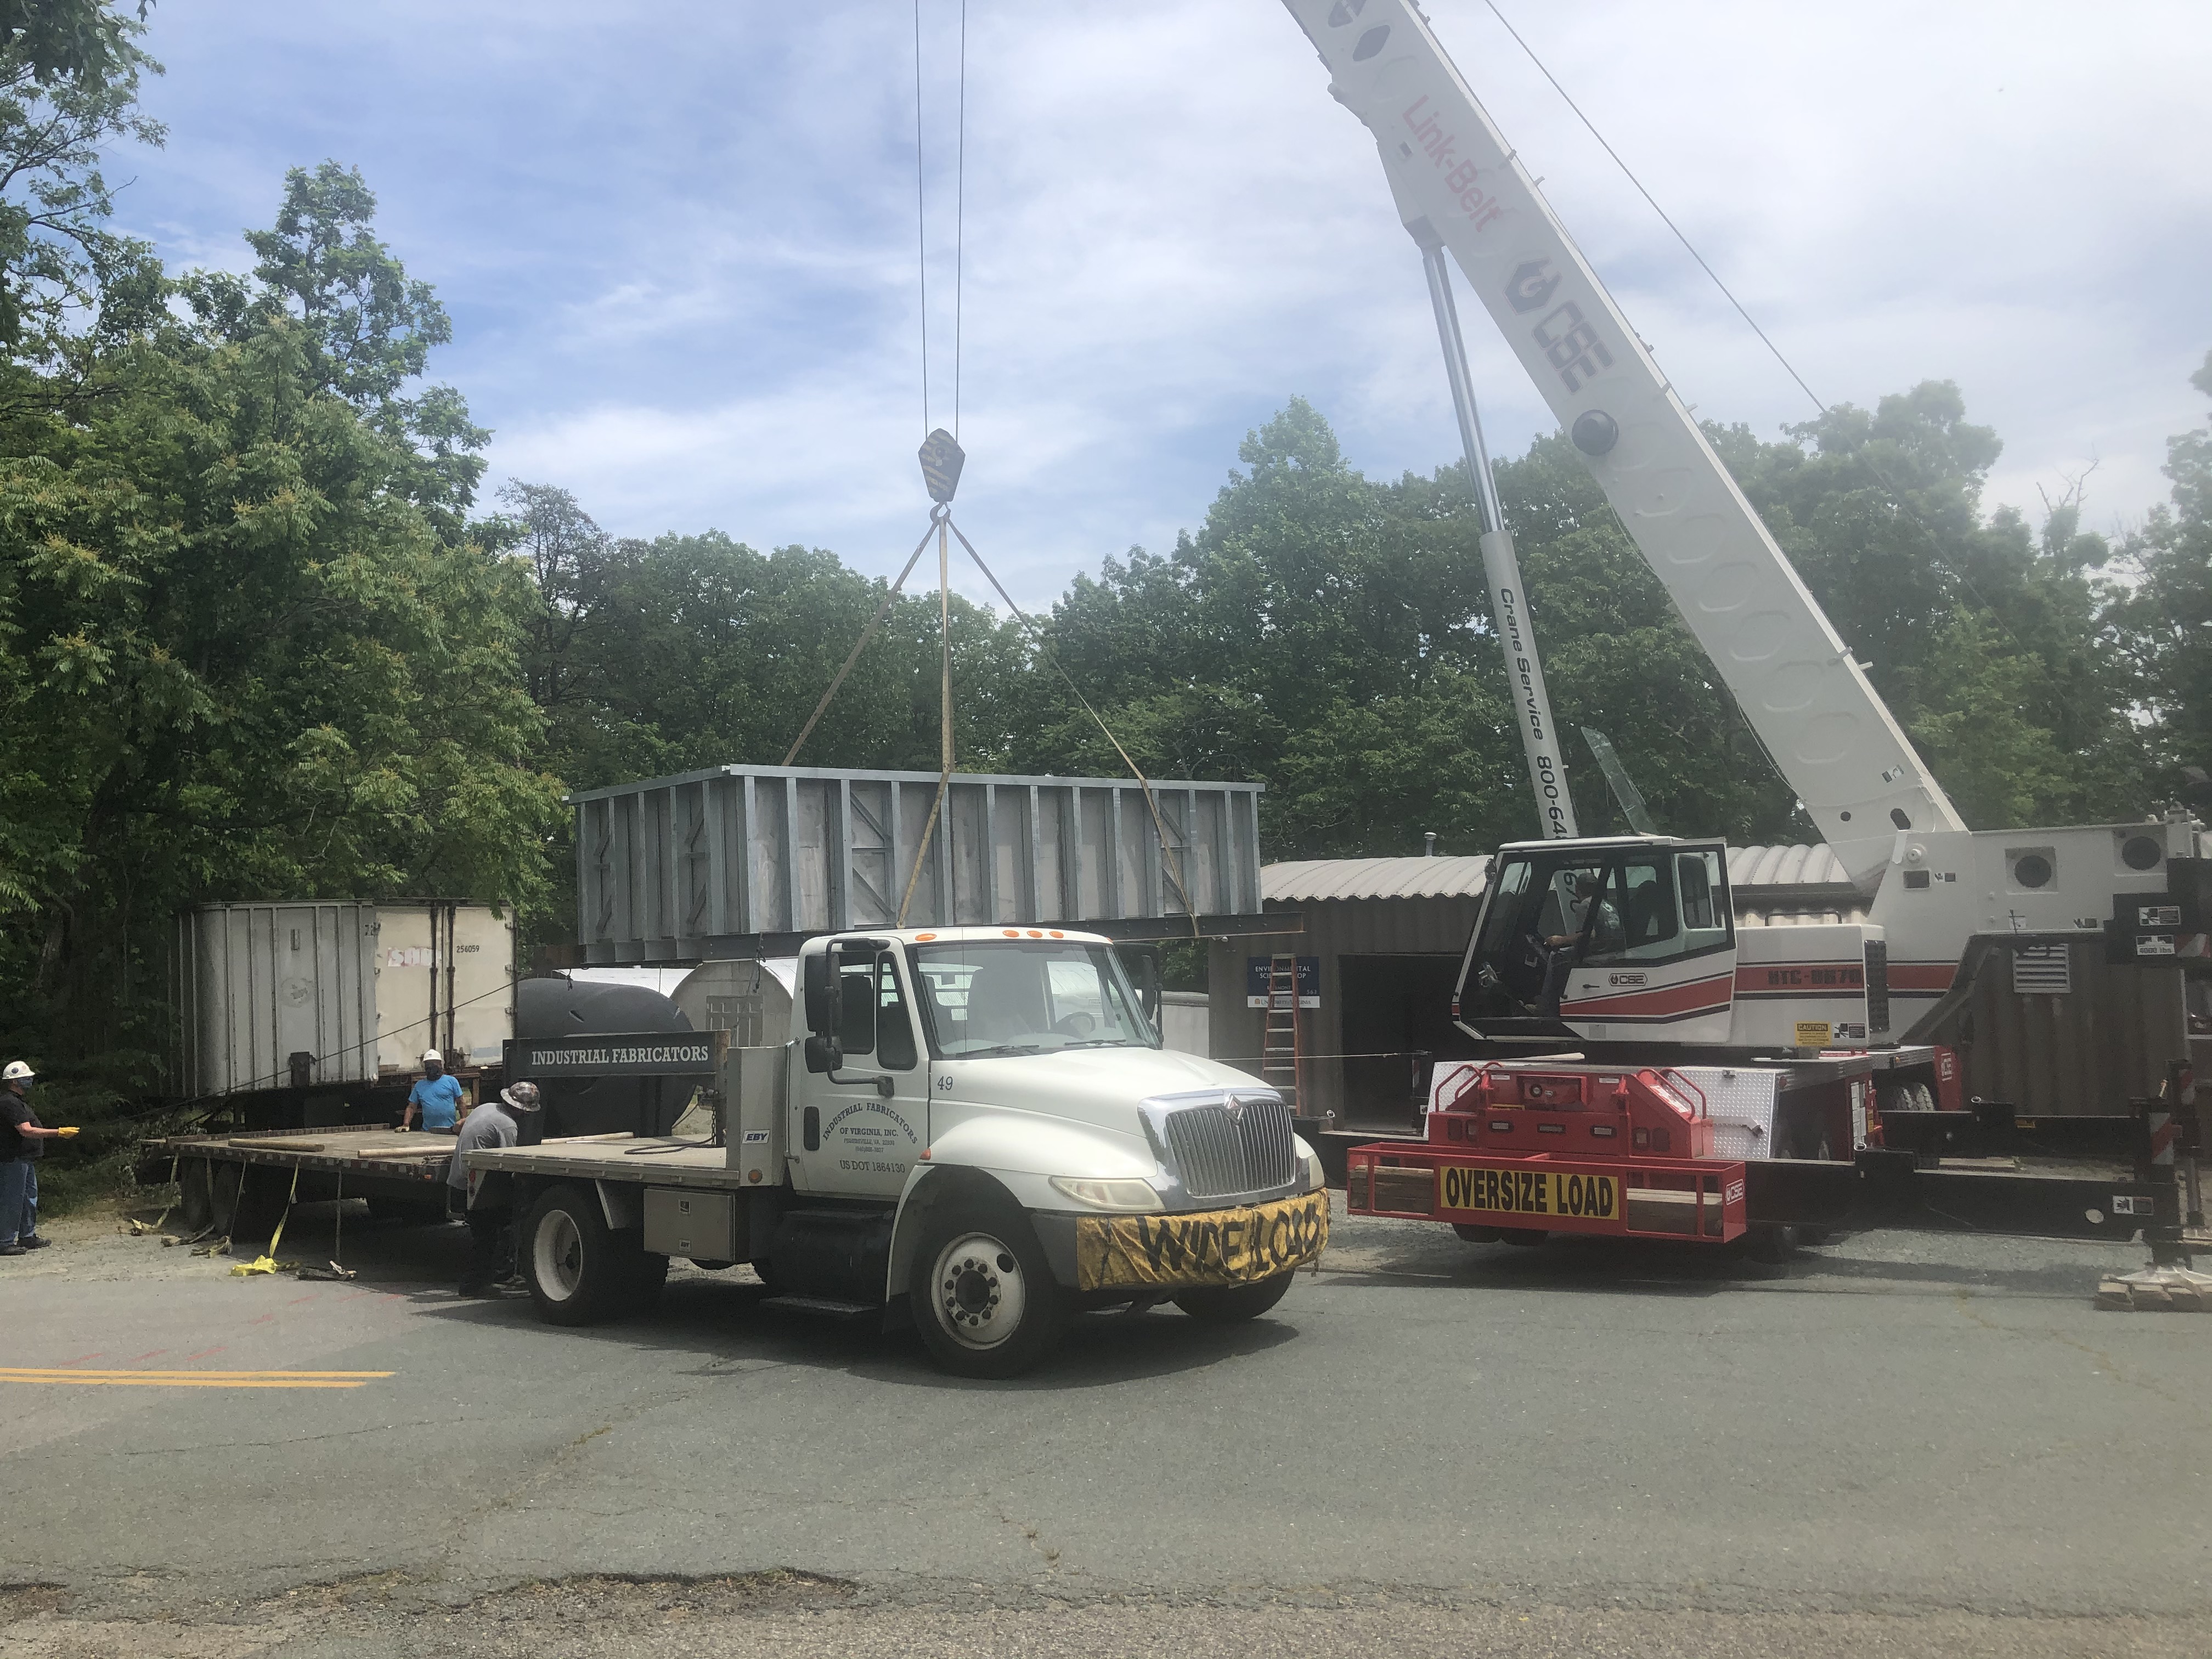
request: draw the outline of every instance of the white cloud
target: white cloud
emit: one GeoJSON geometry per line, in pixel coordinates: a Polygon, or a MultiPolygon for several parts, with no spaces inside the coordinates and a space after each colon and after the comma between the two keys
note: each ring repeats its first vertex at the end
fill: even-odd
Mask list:
{"type": "MultiPolygon", "coordinates": [[[[568,0],[474,5],[163,0],[153,41],[173,70],[152,92],[172,147],[139,168],[146,233],[194,259],[270,216],[283,167],[332,155],[361,163],[383,198],[385,234],[453,309],[459,340],[434,366],[495,429],[495,475],[564,484],[622,533],[720,527],[756,544],[825,544],[866,570],[893,569],[921,530],[910,15],[880,3],[778,8],[687,0],[627,11],[568,0]]],[[[2203,418],[2186,377],[2212,339],[2200,94],[2212,67],[2212,15],[2194,5],[1863,4],[1846,9],[1512,2],[1507,13],[1825,398],[1867,404],[1924,378],[1952,378],[2008,445],[1990,496],[2035,512],[2037,491],[2095,459],[2088,521],[2136,518],[2163,495],[2163,439],[2203,418]]],[[[1355,462],[1385,477],[1450,459],[1455,446],[1415,254],[1394,218],[1370,140],[1339,106],[1297,26],[1274,5],[1121,0],[1045,6],[971,3],[962,520],[1027,604],[1134,541],[1160,548],[1201,518],[1246,429],[1301,392],[1332,417],[1355,462]]],[[[1435,26],[1689,402],[1769,435],[1808,406],[1477,0],[1431,0],[1435,26]]],[[[1468,338],[1494,450],[1516,453],[1551,417],[1478,313],[1468,338]]],[[[926,0],[932,198],[950,254],[951,3],[926,0]]],[[[933,347],[950,343],[950,258],[932,266],[933,347]]],[[[935,416],[949,418],[949,354],[933,359],[935,416]]]]}

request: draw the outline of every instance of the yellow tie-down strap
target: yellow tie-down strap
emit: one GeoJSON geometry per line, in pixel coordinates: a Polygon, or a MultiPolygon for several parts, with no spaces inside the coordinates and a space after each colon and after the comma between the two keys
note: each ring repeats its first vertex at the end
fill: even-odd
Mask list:
{"type": "Polygon", "coordinates": [[[1328,1241],[1329,1211],[1326,1190],[1258,1206],[1189,1214],[1080,1218],[1077,1231],[1079,1288],[1085,1290],[1152,1285],[1178,1287],[1243,1284],[1272,1277],[1318,1258],[1328,1241]]]}

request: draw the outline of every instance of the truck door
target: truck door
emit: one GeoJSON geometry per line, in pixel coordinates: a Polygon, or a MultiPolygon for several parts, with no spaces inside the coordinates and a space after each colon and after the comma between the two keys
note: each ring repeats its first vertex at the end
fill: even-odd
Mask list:
{"type": "Polygon", "coordinates": [[[922,1065],[919,1034],[897,951],[886,951],[862,959],[845,958],[842,965],[844,1065],[833,1075],[798,1071],[789,1104],[788,1145],[795,1185],[799,1190],[829,1194],[896,1197],[928,1139],[927,1067],[922,1065]],[[880,1079],[889,1079],[888,1097],[880,1079]]]}
{"type": "Polygon", "coordinates": [[[1726,1042],[1733,1000],[1735,951],[1723,848],[1651,848],[1611,856],[1595,879],[1597,910],[1559,984],[1559,1016],[1580,1036],[1599,1041],[1639,1040],[1680,1045],[1726,1042]]]}

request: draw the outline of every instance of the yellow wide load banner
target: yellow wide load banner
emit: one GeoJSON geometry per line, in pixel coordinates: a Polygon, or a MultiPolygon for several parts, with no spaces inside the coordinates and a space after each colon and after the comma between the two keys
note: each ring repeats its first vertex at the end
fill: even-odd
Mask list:
{"type": "Polygon", "coordinates": [[[1317,1258],[1327,1243],[1329,1216],[1328,1194],[1324,1191],[1255,1206],[1190,1214],[1081,1218],[1078,1223],[1078,1279],[1081,1290],[1155,1285],[1171,1288],[1243,1284],[1274,1276],[1317,1258]]]}

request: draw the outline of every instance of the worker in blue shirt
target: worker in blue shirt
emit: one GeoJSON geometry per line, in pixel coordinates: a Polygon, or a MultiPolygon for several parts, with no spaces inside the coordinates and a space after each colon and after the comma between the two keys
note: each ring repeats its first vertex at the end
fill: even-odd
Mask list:
{"type": "Polygon", "coordinates": [[[403,1117],[402,1130],[412,1129],[416,1111],[420,1108],[424,1130],[453,1133],[464,1097],[461,1083],[444,1072],[442,1056],[434,1049],[426,1051],[422,1057],[425,1075],[410,1088],[403,1117]]]}

